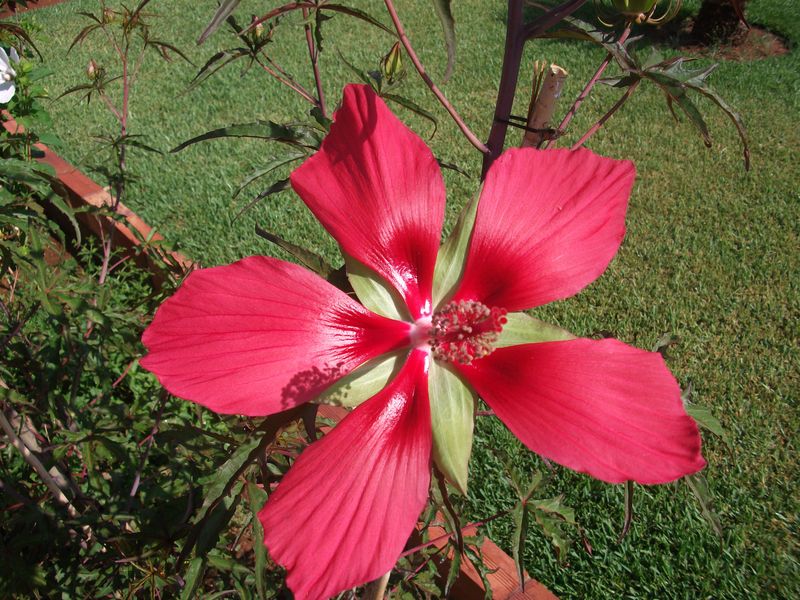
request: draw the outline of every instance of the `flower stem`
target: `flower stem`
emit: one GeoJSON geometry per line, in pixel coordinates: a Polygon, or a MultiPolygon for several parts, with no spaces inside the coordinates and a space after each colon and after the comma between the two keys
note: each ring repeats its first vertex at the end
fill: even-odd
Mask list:
{"type": "Polygon", "coordinates": [[[305,21],[305,34],[311,63],[316,87],[318,102],[317,104],[321,112],[323,117],[327,117],[327,113],[323,88],[318,62],[319,50],[316,46],[310,24],[308,22],[309,14],[309,9],[304,7],[302,10],[303,17],[305,21]]]}
{"type": "Polygon", "coordinates": [[[477,137],[470,129],[442,92],[426,72],[424,67],[415,52],[400,20],[392,0],[384,0],[385,4],[397,33],[400,40],[415,68],[423,80],[452,118],[463,134],[472,145],[482,153],[487,154],[490,150],[477,137]]]}
{"type": "MultiPolygon", "coordinates": [[[[577,112],[583,102],[588,96],[591,91],[610,63],[614,56],[609,52],[595,73],[578,96],[559,125],[558,130],[563,132],[577,112]]],[[[623,44],[629,36],[631,31],[631,24],[629,21],[616,43],[623,44]]],[[[547,148],[552,144],[554,140],[549,140],[545,146],[547,148]]]]}
{"type": "Polygon", "coordinates": [[[612,107],[608,112],[604,115],[582,136],[580,140],[571,147],[571,150],[575,150],[582,146],[593,134],[597,132],[630,97],[638,86],[641,81],[636,81],[629,87],[623,95],[612,107]]]}

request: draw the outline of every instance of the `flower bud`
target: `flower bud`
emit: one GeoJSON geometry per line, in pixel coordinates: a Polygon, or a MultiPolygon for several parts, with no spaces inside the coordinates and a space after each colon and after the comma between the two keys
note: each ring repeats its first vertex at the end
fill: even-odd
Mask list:
{"type": "Polygon", "coordinates": [[[95,80],[99,73],[99,67],[96,62],[92,58],[89,62],[86,69],[86,74],[90,80],[95,80]]]}
{"type": "Polygon", "coordinates": [[[383,58],[381,62],[381,72],[386,81],[391,84],[405,76],[405,67],[402,60],[402,50],[400,42],[396,42],[388,53],[383,58]]]}
{"type": "Polygon", "coordinates": [[[647,15],[655,6],[658,0],[612,0],[614,8],[623,15],[627,17],[638,18],[642,15],[647,15]]]}

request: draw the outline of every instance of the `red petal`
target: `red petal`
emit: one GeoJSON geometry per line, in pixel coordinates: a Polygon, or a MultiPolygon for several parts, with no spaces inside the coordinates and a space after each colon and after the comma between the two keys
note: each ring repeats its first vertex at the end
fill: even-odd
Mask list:
{"type": "Polygon", "coordinates": [[[600,157],[587,149],[542,151],[527,148],[507,150],[495,163],[488,174],[480,198],[463,277],[455,299],[476,299],[489,306],[503,307],[510,311],[522,310],[571,296],[596,279],[605,269],[619,247],[625,231],[624,218],[635,175],[633,163],[600,157]]]}
{"type": "Polygon", "coordinates": [[[327,435],[303,452],[258,515],[264,527],[266,544],[273,558],[288,570],[287,583],[297,600],[325,598],[382,576],[393,567],[427,501],[430,472],[431,428],[424,351],[414,350],[404,368],[387,388],[358,407],[327,435]]]}
{"type": "Polygon", "coordinates": [[[175,395],[198,403],[217,412],[261,416],[278,412],[312,399],[336,380],[367,360],[408,343],[408,324],[390,320],[371,313],[339,290],[306,269],[280,260],[256,256],[228,265],[193,272],[174,295],[159,308],[152,323],[142,337],[149,354],[141,360],[142,366],[155,373],[162,384],[175,395]]]}
{"type": "Polygon", "coordinates": [[[535,452],[575,470],[612,483],[634,480],[644,484],[664,483],[701,470],[705,464],[700,452],[701,442],[697,426],[684,410],[678,385],[659,354],[638,349],[612,339],[600,340],[577,339],[500,348],[488,356],[460,369],[479,394],[518,438],[535,452]]]}
{"type": "Polygon", "coordinates": [[[434,267],[439,244],[444,213],[445,193],[442,177],[434,156],[422,140],[397,119],[382,100],[367,86],[351,85],[345,88],[342,107],[335,113],[333,124],[319,151],[292,173],[291,180],[294,189],[347,253],[374,270],[394,286],[405,300],[414,319],[429,311],[434,267]]]}

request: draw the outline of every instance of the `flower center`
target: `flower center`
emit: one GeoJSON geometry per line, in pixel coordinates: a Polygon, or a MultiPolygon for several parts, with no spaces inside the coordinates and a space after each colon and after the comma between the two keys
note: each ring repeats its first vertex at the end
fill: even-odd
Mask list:
{"type": "Polygon", "coordinates": [[[428,343],[432,348],[432,354],[434,359],[463,364],[469,364],[475,359],[483,358],[494,351],[494,346],[506,321],[506,309],[496,307],[490,308],[477,301],[464,300],[456,302],[451,302],[432,315],[430,330],[428,334],[428,343]]]}

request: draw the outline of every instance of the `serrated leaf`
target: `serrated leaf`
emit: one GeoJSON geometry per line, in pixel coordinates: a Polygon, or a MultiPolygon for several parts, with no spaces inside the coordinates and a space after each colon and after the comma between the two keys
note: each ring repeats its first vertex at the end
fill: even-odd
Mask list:
{"type": "Polygon", "coordinates": [[[447,54],[447,64],[443,80],[446,83],[452,75],[455,66],[456,58],[456,46],[455,21],[452,14],[451,5],[451,0],[432,0],[438,17],[442,26],[447,54]]]}
{"type": "Polygon", "coordinates": [[[475,220],[480,195],[478,192],[462,210],[455,226],[446,240],[440,248],[435,265],[432,296],[434,307],[439,308],[446,303],[455,291],[463,272],[468,247],[475,220]]]}
{"type": "Polygon", "coordinates": [[[194,77],[189,84],[186,91],[192,90],[203,81],[215,73],[229,63],[244,56],[249,56],[249,50],[242,48],[238,48],[233,51],[229,50],[224,50],[212,55],[194,77]]]}
{"type": "Polygon", "coordinates": [[[322,257],[315,253],[302,247],[287,241],[276,235],[257,226],[256,231],[257,235],[275,244],[298,260],[302,265],[324,278],[328,278],[335,269],[325,261],[322,257]]]}
{"type": "Polygon", "coordinates": [[[444,598],[449,598],[454,585],[459,577],[462,559],[463,555],[459,552],[455,551],[449,564],[443,592],[444,594],[444,598]]]}
{"type": "Polygon", "coordinates": [[[238,5],[241,0],[223,0],[207,26],[198,39],[196,44],[200,45],[217,30],[238,5]]]}
{"type": "Polygon", "coordinates": [[[707,407],[695,404],[689,404],[684,407],[687,412],[701,427],[710,431],[721,438],[726,445],[730,446],[730,442],[727,433],[717,418],[712,414],[711,410],[707,407]]]}
{"type": "Polygon", "coordinates": [[[704,84],[700,85],[690,80],[685,85],[710,99],[725,113],[735,126],[740,137],[743,147],[743,154],[746,171],[750,169],[750,158],[749,141],[746,129],[741,115],[736,111],[714,90],[704,84]]]}
{"type": "Polygon", "coordinates": [[[347,375],[338,380],[321,394],[314,402],[352,408],[357,406],[379,392],[399,371],[407,359],[407,350],[402,350],[394,353],[382,355],[362,365],[347,375]]]}
{"type": "Polygon", "coordinates": [[[411,320],[404,302],[395,289],[379,275],[356,259],[345,254],[345,266],[348,279],[361,303],[372,312],[392,319],[410,322],[411,320]]]}
{"type": "Polygon", "coordinates": [[[184,577],[184,587],[180,596],[180,600],[190,600],[196,597],[196,592],[202,581],[206,568],[207,562],[205,557],[198,556],[190,561],[184,577]]]}
{"type": "Polygon", "coordinates": [[[254,206],[266,198],[277,193],[290,189],[291,186],[289,178],[285,178],[272,183],[271,185],[257,195],[257,196],[241,209],[236,214],[232,220],[235,221],[254,206]]]}
{"type": "Polygon", "coordinates": [[[193,522],[198,523],[203,520],[211,508],[217,504],[228,491],[233,482],[247,465],[254,460],[254,450],[260,447],[262,440],[257,437],[253,437],[238,447],[228,460],[208,476],[201,481],[203,485],[203,504],[193,522]]]}
{"type": "Polygon", "coordinates": [[[522,344],[570,340],[576,337],[568,331],[530,316],[525,313],[518,312],[505,315],[507,320],[494,346],[498,348],[522,344]]]}
{"type": "Polygon", "coordinates": [[[477,396],[447,364],[430,361],[428,382],[433,440],[433,458],[437,466],[447,480],[458,488],[463,494],[467,494],[468,466],[472,445],[475,413],[477,396]]]}
{"type": "Polygon", "coordinates": [[[233,195],[233,199],[237,197],[243,189],[258,179],[270,173],[276,169],[307,156],[306,152],[295,152],[274,159],[262,167],[250,173],[240,185],[233,195]]]}
{"type": "Polygon", "coordinates": [[[563,505],[561,496],[553,498],[534,501],[528,505],[533,507],[533,513],[538,524],[546,536],[550,538],[551,542],[556,548],[560,562],[565,560],[569,542],[562,529],[564,524],[575,526],[574,509],[563,505]]]}
{"type": "Polygon", "coordinates": [[[438,121],[434,115],[414,102],[404,97],[393,94],[383,93],[380,97],[395,102],[417,114],[428,120],[432,123],[434,128],[431,134],[431,139],[435,134],[438,127],[438,121]]]}
{"type": "Polygon", "coordinates": [[[524,551],[529,523],[529,519],[528,508],[524,502],[520,502],[515,507],[512,513],[514,525],[514,531],[512,539],[512,552],[516,568],[519,581],[524,592],[525,573],[524,562],[524,551]]]}
{"type": "Polygon", "coordinates": [[[259,512],[264,505],[267,499],[267,493],[261,488],[252,482],[248,482],[247,487],[250,509],[252,514],[253,548],[255,559],[254,570],[255,568],[256,590],[260,600],[266,600],[267,596],[265,579],[266,559],[266,548],[264,542],[264,531],[258,516],[259,512]]]}
{"type": "Polygon", "coordinates": [[[718,537],[722,540],[723,534],[722,526],[718,516],[712,507],[711,497],[706,478],[700,473],[696,473],[683,478],[700,504],[702,514],[705,519],[711,526],[718,537]]]}
{"type": "Polygon", "coordinates": [[[319,6],[318,10],[329,10],[342,13],[354,17],[370,24],[394,36],[396,35],[395,31],[389,28],[379,21],[364,11],[347,6],[336,4],[324,3],[319,6]]]}
{"type": "Polygon", "coordinates": [[[322,141],[318,132],[308,126],[300,125],[286,125],[269,121],[259,120],[255,122],[240,124],[236,124],[212,130],[183,142],[171,150],[172,154],[178,152],[189,146],[202,141],[227,137],[239,137],[263,139],[271,141],[317,149],[322,141]]]}

